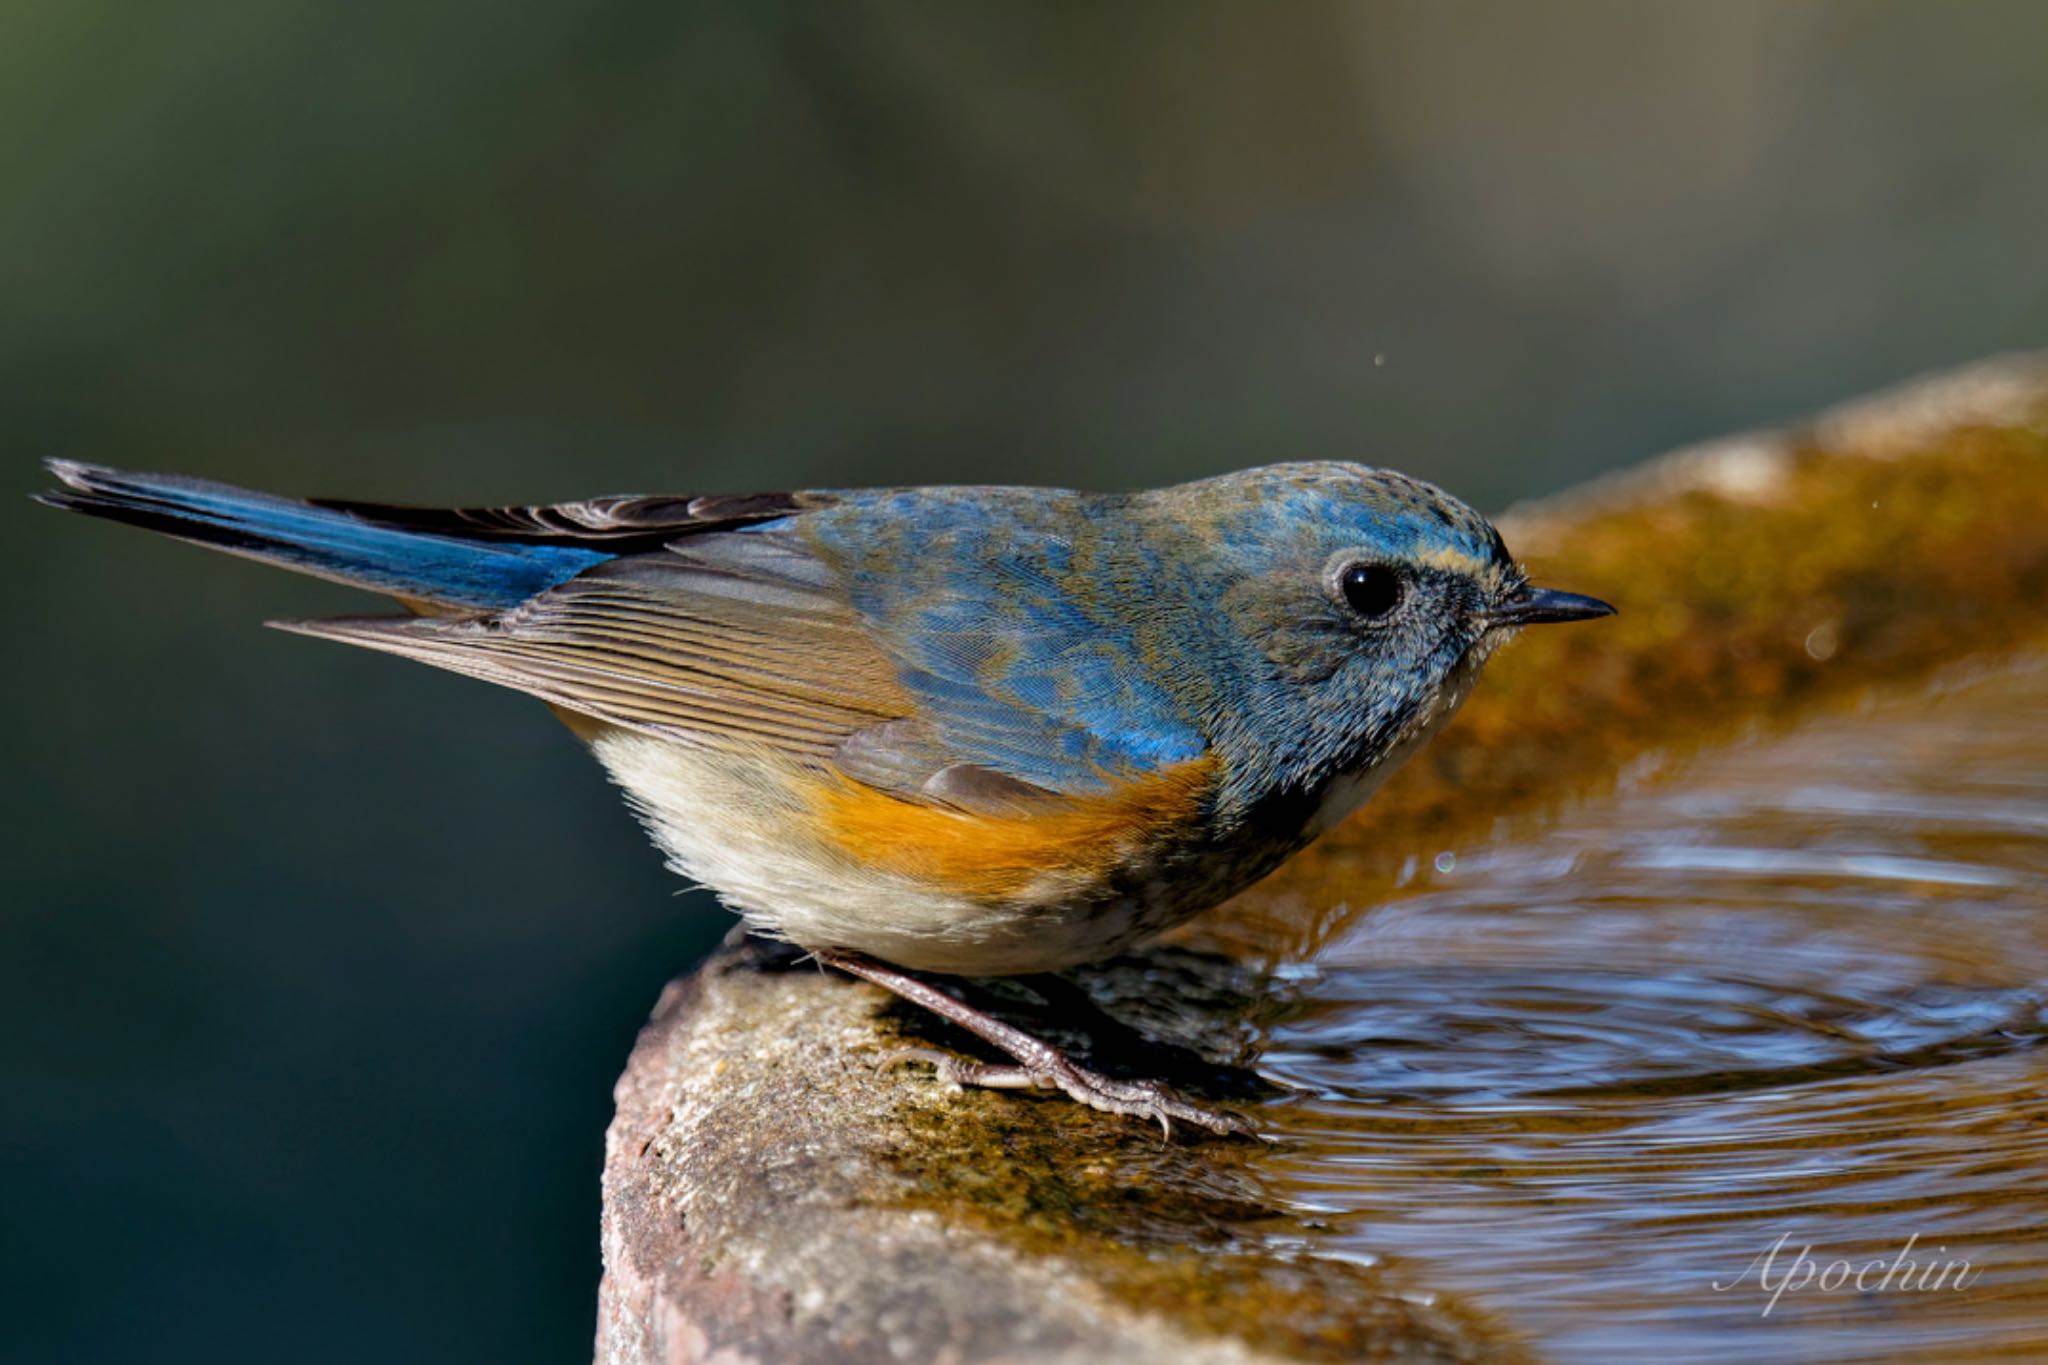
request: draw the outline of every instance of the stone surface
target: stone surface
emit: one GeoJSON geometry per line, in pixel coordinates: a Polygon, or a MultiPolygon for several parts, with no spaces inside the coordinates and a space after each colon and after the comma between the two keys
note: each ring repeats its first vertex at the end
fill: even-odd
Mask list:
{"type": "MultiPolygon", "coordinates": [[[[916,1044],[973,1051],[973,1042],[867,986],[791,962],[781,949],[736,942],[665,994],[620,1083],[606,1166],[598,1359],[621,1364],[656,1361],[1505,1359],[1519,1354],[1513,1329],[1433,1294],[1402,1267],[1314,1256],[1315,1214],[1268,1193],[1260,1142],[1175,1137],[1045,1095],[947,1090],[922,1066],[879,1067],[893,1050],[916,1044]]],[[[2048,572],[2048,360],[2021,356],[1989,362],[1825,414],[1809,424],[1689,450],[1505,519],[1509,541],[1543,580],[1612,598],[1624,613],[1596,629],[1532,633],[1498,658],[1465,714],[1350,824],[1169,946],[1058,979],[962,987],[1115,1070],[1152,1073],[1248,1112],[1289,1102],[1248,1071],[1273,985],[1434,850],[1526,834],[1635,767],[2040,634],[2048,572]]]]}
{"type": "MultiPolygon", "coordinates": [[[[865,985],[797,963],[776,947],[741,940],[668,989],[621,1080],[605,1175],[604,1278],[597,1354],[600,1361],[1125,1361],[1228,1362],[1392,1357],[1417,1360],[1499,1358],[1500,1338],[1385,1271],[1285,1253],[1247,1230],[1284,1222],[1242,1170],[1256,1142],[1164,1142],[1156,1129],[1099,1115],[1057,1098],[945,1090],[915,1069],[877,1071],[893,1047],[956,1041],[865,985]]],[[[1245,997],[1229,964],[1169,954],[1110,966],[1090,982],[1103,995],[1142,993],[1187,1024],[1233,1016],[1245,997]]]]}

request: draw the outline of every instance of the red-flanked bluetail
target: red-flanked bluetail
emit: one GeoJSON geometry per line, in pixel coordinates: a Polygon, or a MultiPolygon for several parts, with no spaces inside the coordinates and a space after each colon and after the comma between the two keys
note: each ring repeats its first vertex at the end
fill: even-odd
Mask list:
{"type": "Polygon", "coordinates": [[[43,501],[395,597],[409,613],[276,624],[429,663],[541,697],[591,745],[678,874],[712,888],[753,927],[948,1015],[1015,1057],[1015,1066],[935,1058],[954,1081],[1055,1087],[1103,1109],[1235,1131],[1241,1119],[1192,1104],[1157,1083],[1106,1078],[916,976],[1052,971],[1121,951],[1233,895],[1357,807],[1462,701],[1486,658],[1516,627],[1608,615],[1604,602],[1529,585],[1493,526],[1462,502],[1403,474],[1340,463],[1277,465],[1148,492],[1107,494],[1015,487],[952,487],[598,499],[557,505],[439,510],[269,496],[189,478],[51,462],[61,486],[43,501]]]}

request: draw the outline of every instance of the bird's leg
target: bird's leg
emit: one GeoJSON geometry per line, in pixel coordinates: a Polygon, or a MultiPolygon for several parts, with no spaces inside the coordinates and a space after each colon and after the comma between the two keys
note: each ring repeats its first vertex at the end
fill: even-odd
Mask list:
{"type": "Polygon", "coordinates": [[[962,1001],[907,972],[858,955],[823,949],[813,955],[821,962],[882,987],[971,1032],[1015,1059],[1016,1066],[975,1062],[930,1049],[907,1049],[890,1060],[912,1058],[932,1062],[942,1077],[957,1084],[997,1088],[1057,1088],[1079,1102],[1099,1110],[1157,1120],[1169,1136],[1174,1118],[1223,1134],[1251,1133],[1254,1127],[1236,1115],[1193,1105],[1160,1082],[1119,1080],[1081,1067],[1057,1048],[962,1001]]]}

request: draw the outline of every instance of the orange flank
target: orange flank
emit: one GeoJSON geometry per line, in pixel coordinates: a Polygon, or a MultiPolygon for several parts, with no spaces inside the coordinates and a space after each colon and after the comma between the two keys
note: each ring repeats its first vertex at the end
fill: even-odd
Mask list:
{"type": "Polygon", "coordinates": [[[1021,814],[980,814],[908,800],[841,776],[817,788],[814,799],[826,837],[867,864],[940,885],[950,892],[993,901],[1015,897],[1048,877],[1091,880],[1105,875],[1172,831],[1195,827],[1213,782],[1213,760],[1207,755],[1121,783],[1106,796],[1049,798],[1040,809],[1021,814]]]}

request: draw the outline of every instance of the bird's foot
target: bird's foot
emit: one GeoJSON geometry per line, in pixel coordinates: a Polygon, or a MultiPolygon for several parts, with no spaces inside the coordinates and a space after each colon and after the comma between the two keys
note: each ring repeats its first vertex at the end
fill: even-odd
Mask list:
{"type": "Polygon", "coordinates": [[[930,1063],[941,1079],[955,1085],[1003,1089],[1058,1089],[1082,1104],[1107,1113],[1134,1116],[1157,1122],[1169,1139],[1174,1119],[1226,1135],[1249,1135],[1257,1131],[1250,1122],[1232,1113],[1194,1105],[1158,1080],[1121,1080],[1084,1068],[1056,1050],[1039,1065],[982,1063],[929,1048],[903,1049],[884,1059],[883,1066],[914,1060],[930,1063]]]}
{"type": "Polygon", "coordinates": [[[928,1048],[909,1049],[892,1054],[883,1064],[912,1058],[932,1062],[943,1078],[957,1084],[996,1088],[1054,1088],[1097,1110],[1157,1121],[1170,1139],[1174,1118],[1220,1134],[1255,1134],[1255,1126],[1235,1115],[1194,1105],[1163,1084],[1149,1080],[1119,1080],[1081,1067],[1056,1047],[958,999],[909,972],[850,953],[822,950],[814,954],[820,961],[885,988],[974,1033],[1016,1059],[1014,1065],[974,1062],[928,1048]]]}

